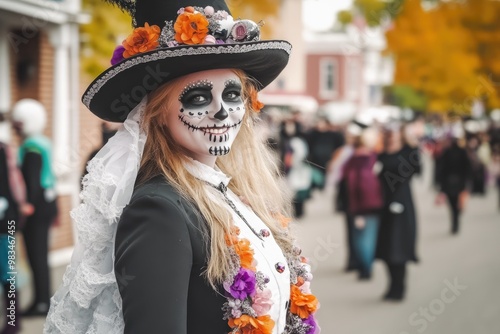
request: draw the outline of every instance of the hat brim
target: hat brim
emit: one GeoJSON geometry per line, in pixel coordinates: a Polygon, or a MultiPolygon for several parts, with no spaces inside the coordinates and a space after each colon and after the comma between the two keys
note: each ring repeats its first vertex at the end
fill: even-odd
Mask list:
{"type": "Polygon", "coordinates": [[[271,83],[287,65],[292,46],[287,41],[259,41],[235,44],[217,44],[173,47],[156,49],[150,52],[142,53],[126,59],[106,70],[89,85],[82,98],[83,103],[97,116],[102,119],[114,122],[124,122],[131,110],[149,93],[165,83],[179,77],[196,72],[214,69],[233,68],[242,70],[257,81],[259,90],[271,83]]]}

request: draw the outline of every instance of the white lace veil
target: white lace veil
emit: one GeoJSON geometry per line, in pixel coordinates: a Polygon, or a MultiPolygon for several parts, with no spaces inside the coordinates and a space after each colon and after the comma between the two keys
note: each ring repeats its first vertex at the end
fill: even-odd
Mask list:
{"type": "Polygon", "coordinates": [[[116,133],[88,164],[87,169],[89,173],[83,179],[82,203],[71,212],[78,234],[78,238],[70,264],[67,268],[61,285],[51,300],[51,304],[44,328],[44,334],[123,334],[124,324],[122,313],[122,301],[119,293],[114,271],[114,240],[118,221],[123,209],[130,201],[139,168],[145,142],[147,137],[145,132],[141,130],[140,123],[147,101],[145,97],[141,102],[128,116],[122,128],[116,133]]]}

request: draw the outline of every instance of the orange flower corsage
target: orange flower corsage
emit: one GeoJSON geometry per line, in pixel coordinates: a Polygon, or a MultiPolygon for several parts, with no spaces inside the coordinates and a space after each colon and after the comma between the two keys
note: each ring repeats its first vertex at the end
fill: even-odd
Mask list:
{"type": "Polygon", "coordinates": [[[183,13],[179,15],[174,25],[175,35],[175,40],[180,43],[192,45],[195,44],[203,44],[206,36],[207,36],[209,31],[208,29],[209,23],[206,17],[202,13],[196,12],[191,7],[186,7],[183,13]]]}
{"type": "Polygon", "coordinates": [[[241,267],[247,269],[255,271],[256,270],[254,260],[254,252],[252,248],[248,239],[239,239],[240,231],[238,227],[233,225],[228,233],[226,233],[225,238],[226,243],[228,246],[232,246],[239,258],[241,267]]]}
{"type": "Polygon", "coordinates": [[[261,316],[255,318],[248,315],[243,315],[238,318],[230,318],[228,323],[231,328],[238,328],[242,334],[271,334],[275,323],[269,315],[261,316]]]}
{"type": "Polygon", "coordinates": [[[255,271],[256,269],[254,263],[254,251],[251,249],[249,240],[247,239],[241,239],[235,244],[234,245],[234,249],[235,251],[238,255],[240,259],[241,267],[255,271]]]}
{"type": "Polygon", "coordinates": [[[309,317],[313,312],[315,312],[318,306],[318,300],[314,295],[310,294],[303,294],[299,287],[292,285],[291,288],[291,294],[290,299],[291,303],[290,308],[291,313],[298,315],[300,318],[305,319],[309,317]]]}
{"type": "Polygon", "coordinates": [[[159,26],[155,25],[150,26],[147,22],[145,25],[146,26],[137,28],[121,43],[124,48],[123,57],[128,58],[138,53],[146,52],[154,49],[158,47],[159,43],[158,41],[161,31],[159,26]]]}

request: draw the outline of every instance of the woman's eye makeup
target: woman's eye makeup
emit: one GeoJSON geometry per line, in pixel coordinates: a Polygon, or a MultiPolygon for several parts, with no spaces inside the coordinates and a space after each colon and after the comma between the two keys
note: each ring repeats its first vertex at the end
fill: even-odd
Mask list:
{"type": "MultiPolygon", "coordinates": [[[[209,105],[213,100],[213,82],[206,80],[201,80],[199,81],[192,82],[185,86],[178,98],[178,99],[185,108],[195,108],[209,105]]],[[[241,95],[242,91],[241,83],[239,81],[232,79],[224,81],[224,89],[221,97],[224,102],[235,103],[241,103],[242,101],[241,95]]]]}
{"type": "Polygon", "coordinates": [[[209,105],[212,101],[212,95],[210,91],[205,91],[198,89],[193,89],[193,90],[186,92],[182,97],[180,101],[184,107],[190,108],[194,108],[209,105]]]}
{"type": "Polygon", "coordinates": [[[189,104],[194,103],[195,105],[204,103],[211,99],[211,91],[213,88],[213,83],[208,80],[201,80],[194,82],[190,83],[184,87],[178,98],[179,101],[184,104],[189,104]]]}
{"type": "Polygon", "coordinates": [[[227,102],[240,102],[242,101],[241,96],[241,92],[242,88],[240,83],[235,80],[231,79],[225,82],[225,88],[222,96],[224,101],[227,102]]]}

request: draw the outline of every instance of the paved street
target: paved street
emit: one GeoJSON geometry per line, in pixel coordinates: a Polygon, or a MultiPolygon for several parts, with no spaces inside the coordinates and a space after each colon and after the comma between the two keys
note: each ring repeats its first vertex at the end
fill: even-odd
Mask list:
{"type": "MultiPolygon", "coordinates": [[[[447,208],[434,206],[434,193],[429,190],[428,182],[416,178],[413,183],[419,220],[418,251],[421,263],[410,265],[408,275],[408,289],[406,301],[400,303],[382,302],[381,298],[386,288],[387,280],[385,268],[381,263],[376,263],[372,282],[358,282],[355,274],[343,273],[345,258],[345,237],[343,217],[331,214],[331,196],[317,194],[307,207],[307,217],[300,222],[299,231],[305,253],[313,258],[315,273],[313,288],[322,305],[319,316],[323,334],[408,334],[418,333],[435,334],[500,334],[500,291],[497,286],[500,281],[500,214],[496,206],[496,194],[491,190],[486,198],[471,198],[463,218],[462,228],[458,236],[449,235],[450,226],[447,208]]],[[[429,180],[427,172],[423,179],[429,180]]]]}
{"type": "MultiPolygon", "coordinates": [[[[323,334],[412,334],[416,333],[437,334],[500,334],[500,289],[496,288],[500,280],[500,214],[496,206],[496,194],[491,190],[486,198],[470,198],[460,234],[456,237],[449,234],[450,228],[447,207],[435,207],[434,195],[425,181],[417,178],[413,184],[419,220],[419,235],[418,248],[421,262],[410,266],[408,276],[408,289],[406,301],[399,303],[381,302],[387,283],[385,268],[378,262],[375,266],[373,279],[369,282],[358,282],[355,274],[343,273],[345,258],[345,236],[342,216],[332,214],[331,193],[316,193],[313,199],[306,205],[306,217],[296,225],[305,254],[312,258],[314,273],[313,289],[323,305],[318,313],[323,334]]],[[[24,321],[23,334],[41,333],[43,319],[24,321]]],[[[54,285],[59,285],[62,269],[54,269],[54,285]]],[[[428,175],[423,178],[428,180],[428,175]]]]}

